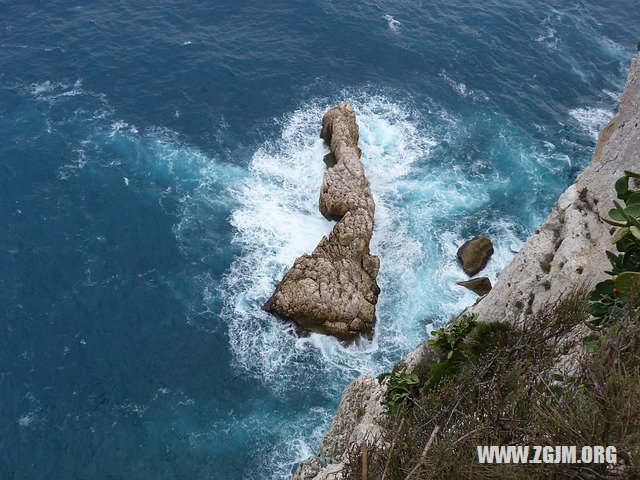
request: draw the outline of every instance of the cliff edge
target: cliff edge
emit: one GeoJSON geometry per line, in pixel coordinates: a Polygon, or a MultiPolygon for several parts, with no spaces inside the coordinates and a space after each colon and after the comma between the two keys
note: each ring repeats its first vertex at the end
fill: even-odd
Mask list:
{"type": "Polygon", "coordinates": [[[612,208],[616,193],[612,186],[625,170],[638,170],[640,163],[640,54],[636,54],[631,64],[627,82],[617,114],[601,132],[591,162],[575,181],[559,198],[547,219],[526,242],[520,251],[500,275],[494,289],[468,311],[477,314],[480,321],[489,321],[507,318],[523,323],[527,317],[579,287],[590,288],[605,277],[604,271],[610,268],[605,252],[612,248],[610,231],[611,227],[600,219],[612,208]]]}

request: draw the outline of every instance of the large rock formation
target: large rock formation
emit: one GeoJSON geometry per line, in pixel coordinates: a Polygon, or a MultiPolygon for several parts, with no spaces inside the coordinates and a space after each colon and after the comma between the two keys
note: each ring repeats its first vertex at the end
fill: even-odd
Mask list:
{"type": "Polygon", "coordinates": [[[331,152],[325,159],[328,168],[324,175],[319,202],[320,211],[326,218],[339,220],[330,235],[322,239],[312,254],[305,254],[298,258],[283,278],[272,297],[266,302],[264,309],[285,319],[294,321],[309,331],[332,335],[344,340],[352,340],[363,334],[370,336],[375,322],[375,307],[380,289],[376,282],[379,266],[379,258],[370,254],[369,245],[373,230],[375,205],[369,184],[360,161],[361,152],[358,146],[358,129],[355,113],[350,103],[344,102],[328,111],[323,117],[321,136],[330,147],[331,152]]]}
{"type": "MultiPolygon", "coordinates": [[[[607,276],[604,272],[610,266],[604,252],[612,247],[609,226],[600,220],[599,215],[606,215],[615,197],[614,182],[627,170],[640,170],[640,52],[632,62],[626,87],[617,114],[601,132],[591,163],[568,189],[561,196],[547,219],[526,242],[522,249],[500,275],[494,288],[468,311],[478,314],[480,321],[505,320],[520,324],[536,315],[550,303],[579,288],[589,288],[607,276]]],[[[297,480],[339,480],[348,456],[346,451],[365,442],[375,442],[385,423],[385,415],[374,406],[383,398],[386,385],[370,377],[360,377],[346,388],[330,430],[320,449],[320,455],[324,459],[331,455],[332,463],[319,462],[317,457],[312,457],[301,463],[293,478],[297,480]],[[360,417],[354,411],[354,405],[364,405],[368,414],[360,417]]],[[[410,372],[421,361],[435,355],[425,341],[395,367],[410,372]]],[[[584,350],[579,340],[585,333],[570,332],[563,340],[574,343],[578,339],[578,348],[584,350]]]]}

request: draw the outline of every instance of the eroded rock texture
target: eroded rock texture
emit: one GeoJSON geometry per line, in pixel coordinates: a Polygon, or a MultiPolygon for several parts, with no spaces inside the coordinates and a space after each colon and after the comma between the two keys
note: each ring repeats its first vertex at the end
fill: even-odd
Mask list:
{"type": "Polygon", "coordinates": [[[324,175],[320,194],[319,209],[324,216],[338,221],[330,235],[322,239],[312,254],[304,254],[295,261],[292,267],[285,275],[273,295],[264,306],[266,310],[288,320],[294,321],[309,331],[332,335],[344,340],[352,340],[361,335],[371,336],[375,320],[375,307],[380,289],[376,282],[379,266],[379,258],[370,254],[369,245],[373,230],[375,205],[369,184],[360,161],[361,152],[358,146],[358,129],[355,113],[350,103],[344,102],[326,112],[323,118],[321,136],[330,147],[331,153],[324,158],[328,168],[324,175]]]}

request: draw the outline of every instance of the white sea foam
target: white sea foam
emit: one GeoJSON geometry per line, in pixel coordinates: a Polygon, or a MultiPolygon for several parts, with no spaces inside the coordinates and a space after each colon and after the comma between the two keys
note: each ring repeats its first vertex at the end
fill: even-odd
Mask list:
{"type": "Polygon", "coordinates": [[[606,124],[614,116],[614,112],[608,109],[597,107],[580,107],[569,111],[570,116],[574,118],[579,124],[582,129],[589,133],[590,136],[595,140],[597,140],[599,133],[606,124]]]}
{"type": "Polygon", "coordinates": [[[25,428],[31,427],[38,423],[44,420],[38,415],[42,409],[41,401],[35,397],[32,392],[28,392],[24,397],[31,405],[31,410],[27,413],[20,416],[17,420],[18,427],[25,428]]]}
{"type": "Polygon", "coordinates": [[[127,402],[122,404],[115,407],[116,411],[117,410],[123,411],[126,415],[136,414],[138,417],[142,417],[149,410],[150,406],[144,404],[142,405],[134,403],[127,402]]]}
{"type": "Polygon", "coordinates": [[[272,291],[275,283],[285,272],[299,255],[313,250],[320,239],[331,231],[333,224],[322,217],[318,211],[318,195],[324,169],[321,157],[329,151],[318,136],[317,123],[323,112],[320,106],[313,107],[295,112],[284,124],[280,140],[263,145],[253,156],[248,177],[232,194],[242,206],[232,213],[231,222],[238,232],[237,239],[243,250],[243,255],[233,263],[225,278],[223,293],[225,299],[230,341],[236,362],[244,368],[267,378],[277,375],[297,356],[301,345],[287,333],[287,328],[259,309],[272,291]]]}
{"type": "Polygon", "coordinates": [[[558,50],[561,45],[561,41],[557,34],[558,33],[556,27],[561,26],[562,18],[564,15],[563,13],[552,9],[552,12],[543,19],[540,26],[542,31],[535,39],[536,42],[540,43],[550,50],[558,50]]]}
{"type": "Polygon", "coordinates": [[[37,417],[34,413],[30,413],[20,417],[18,420],[18,425],[23,428],[28,427],[37,421],[37,417]]]}
{"type": "Polygon", "coordinates": [[[388,28],[394,33],[398,33],[401,25],[401,23],[392,16],[388,14],[385,14],[384,17],[388,24],[388,28]]]}
{"type": "Polygon", "coordinates": [[[59,168],[57,175],[59,179],[64,180],[68,179],[68,178],[79,170],[85,167],[88,161],[86,151],[83,144],[83,146],[75,150],[76,158],[65,164],[59,168]]]}
{"type": "Polygon", "coordinates": [[[556,30],[550,26],[546,26],[545,29],[545,33],[544,33],[540,35],[535,39],[536,41],[541,43],[546,41],[547,40],[551,40],[555,38],[556,30]]]}
{"type": "Polygon", "coordinates": [[[606,89],[604,89],[601,91],[617,103],[618,102],[620,102],[622,95],[622,91],[616,92],[611,91],[606,89]]]}
{"type": "MultiPolygon", "coordinates": [[[[38,96],[36,95],[41,95],[43,93],[49,92],[53,90],[54,89],[56,85],[52,84],[51,82],[47,80],[48,81],[38,83],[34,83],[32,86],[32,94],[38,96]]],[[[56,84],[59,86],[62,84],[56,84]]]]}
{"type": "Polygon", "coordinates": [[[139,133],[137,128],[133,125],[130,125],[122,120],[117,120],[112,123],[110,135],[113,137],[119,132],[123,130],[127,130],[134,135],[139,133]]]}
{"type": "Polygon", "coordinates": [[[472,89],[468,88],[466,84],[462,82],[457,82],[447,75],[444,71],[439,74],[449,85],[452,89],[456,91],[460,96],[465,97],[470,97],[477,101],[489,101],[489,97],[482,91],[477,89],[472,89]]]}
{"type": "Polygon", "coordinates": [[[566,171],[567,167],[572,165],[571,158],[566,154],[557,152],[554,144],[553,144],[544,140],[543,145],[546,151],[540,150],[535,150],[525,155],[533,159],[539,164],[551,172],[556,173],[560,173],[566,171]]]}
{"type": "Polygon", "coordinates": [[[85,93],[82,88],[82,79],[78,79],[72,84],[65,82],[52,82],[48,80],[43,82],[35,83],[31,84],[31,92],[38,100],[45,101],[49,103],[54,103],[57,99],[79,95],[85,93]]]}

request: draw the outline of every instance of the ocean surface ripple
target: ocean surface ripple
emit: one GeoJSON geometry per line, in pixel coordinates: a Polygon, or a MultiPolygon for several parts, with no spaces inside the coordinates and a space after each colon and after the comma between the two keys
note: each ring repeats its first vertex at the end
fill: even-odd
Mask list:
{"type": "Polygon", "coordinates": [[[471,235],[486,234],[495,240],[496,252],[486,270],[492,281],[546,215],[554,201],[589,160],[599,131],[615,113],[635,47],[640,6],[634,1],[494,1],[488,2],[379,0],[294,2],[192,2],[57,2],[3,2],[0,27],[0,329],[0,479],[114,478],[263,480],[288,478],[298,462],[318,449],[345,386],[358,375],[383,373],[475,297],[454,283],[466,277],[455,260],[456,247],[471,235]],[[346,98],[357,110],[363,161],[377,204],[372,251],[382,259],[375,338],[348,347],[320,334],[301,339],[259,308],[296,257],[311,250],[333,225],[318,212],[317,201],[327,149],[318,136],[321,117],[326,108],[346,98]]]}

